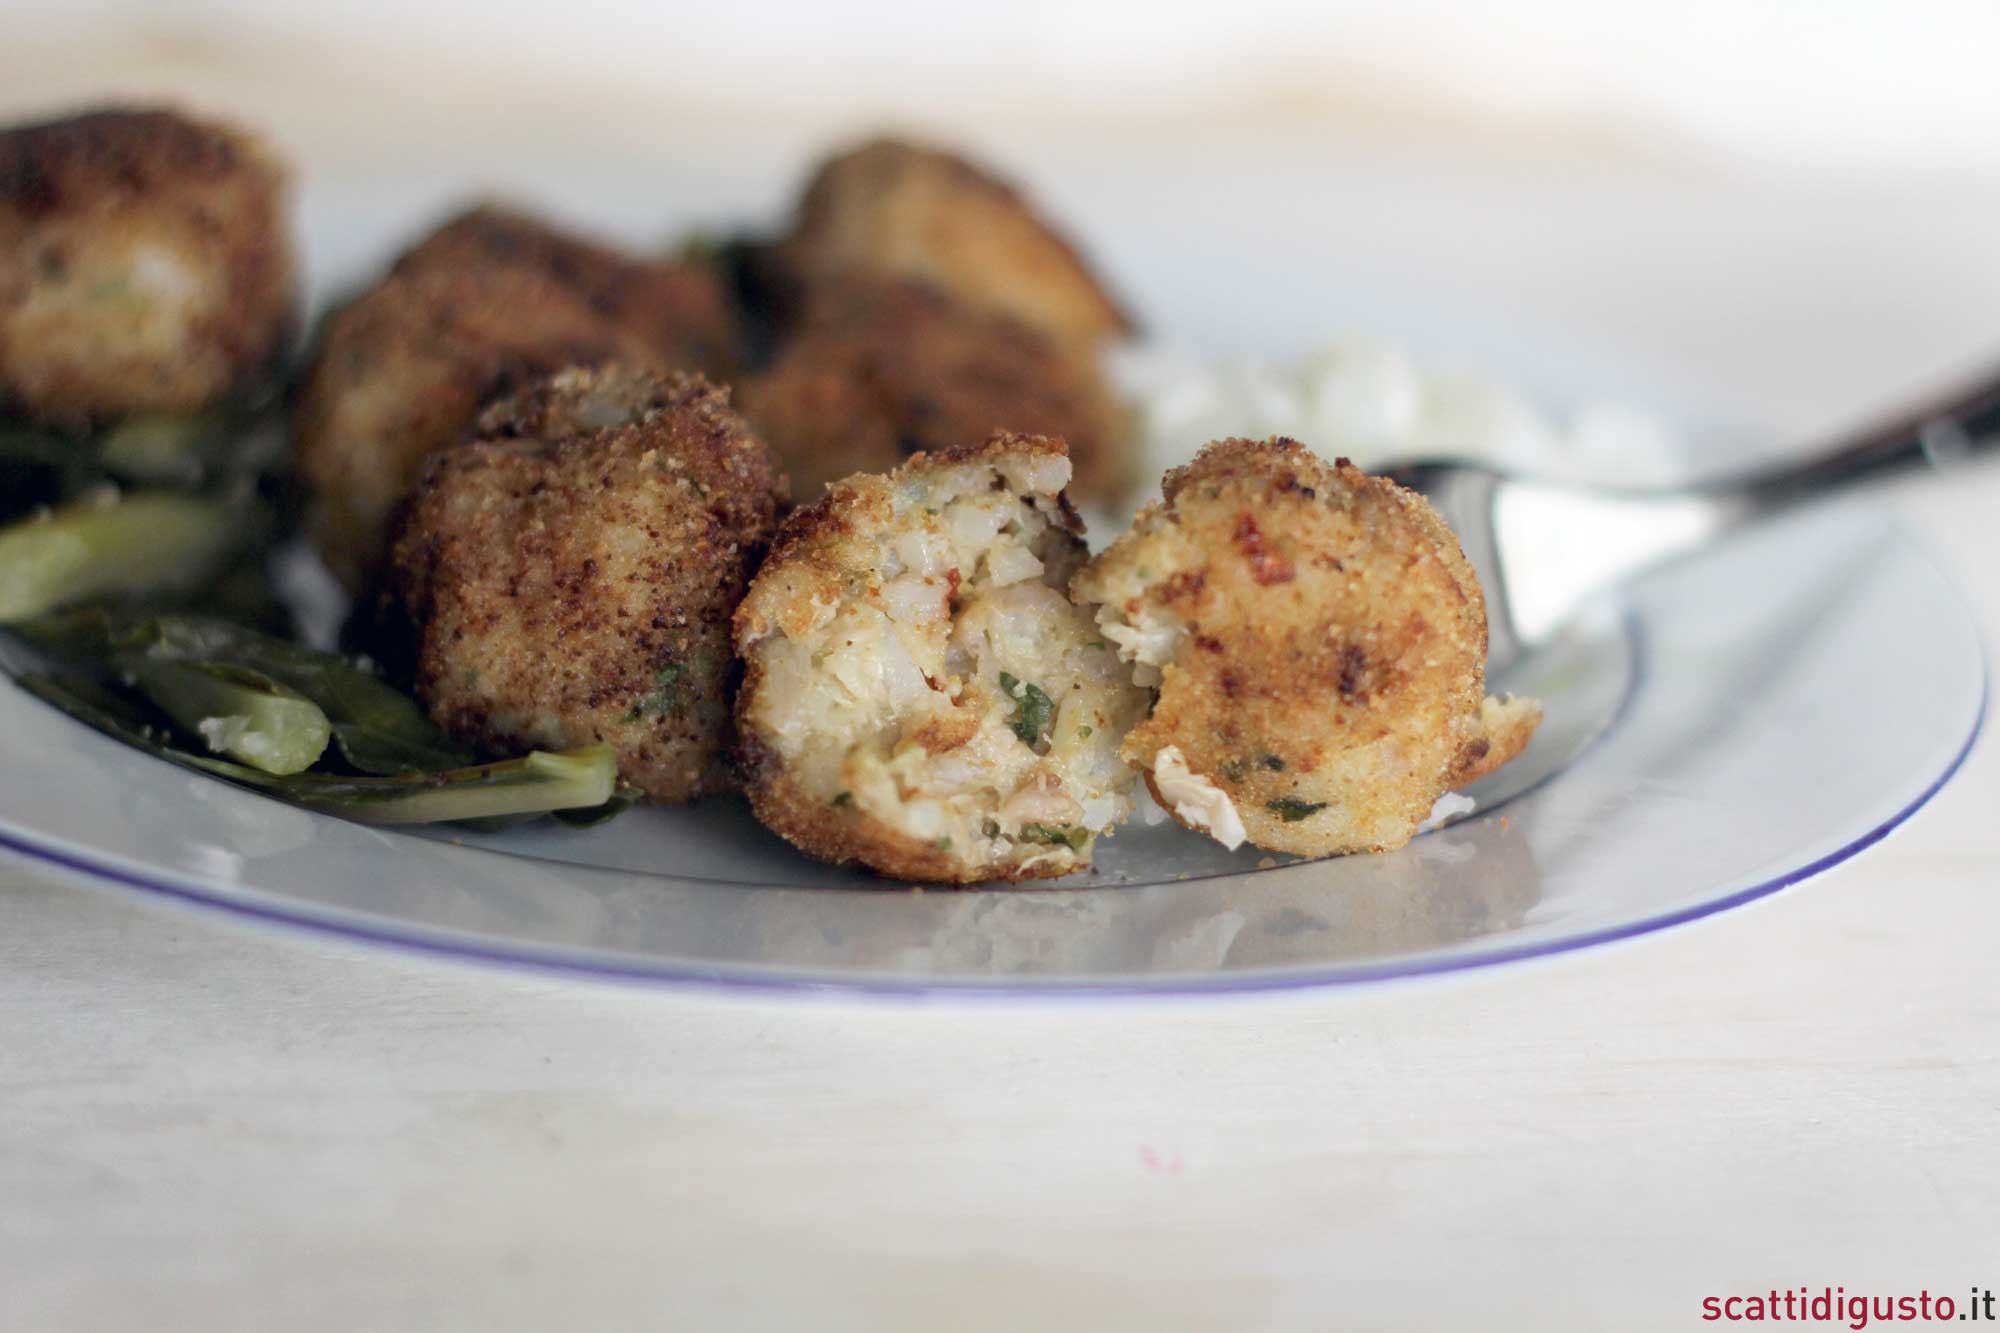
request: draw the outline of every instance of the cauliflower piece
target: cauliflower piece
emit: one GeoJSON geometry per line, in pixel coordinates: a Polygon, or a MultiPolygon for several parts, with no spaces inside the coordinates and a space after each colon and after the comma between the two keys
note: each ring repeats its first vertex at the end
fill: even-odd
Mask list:
{"type": "Polygon", "coordinates": [[[1232,852],[1246,840],[1247,833],[1241,818],[1229,796],[1213,783],[1190,770],[1178,746],[1166,745],[1155,754],[1149,783],[1183,826],[1207,833],[1232,852]]]}

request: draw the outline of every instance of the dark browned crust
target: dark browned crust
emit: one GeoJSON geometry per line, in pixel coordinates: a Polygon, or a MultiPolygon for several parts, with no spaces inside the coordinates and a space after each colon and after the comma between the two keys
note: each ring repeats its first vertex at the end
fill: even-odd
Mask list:
{"type": "Polygon", "coordinates": [[[891,137],[879,137],[828,158],[815,173],[804,192],[787,249],[802,266],[843,268],[857,264],[936,283],[963,302],[1017,318],[1060,340],[1088,344],[1137,332],[1134,320],[1094,272],[1070,237],[1037,212],[1018,187],[954,152],[891,137]],[[959,251],[954,237],[967,235],[990,244],[1003,225],[1014,234],[1004,256],[959,251]],[[919,190],[927,194],[931,215],[921,219],[891,216],[919,190]],[[867,251],[857,254],[851,246],[862,237],[867,251]],[[883,215],[873,226],[864,213],[883,215]]]}
{"type": "Polygon", "coordinates": [[[495,263],[477,272],[429,271],[390,277],[327,319],[303,372],[292,413],[294,458],[314,496],[309,521],[322,555],[352,592],[368,586],[387,551],[389,518],[430,451],[458,439],[487,400],[567,366],[619,361],[661,368],[651,345],[597,313],[572,290],[533,266],[495,263]]]}
{"type": "Polygon", "coordinates": [[[999,431],[1065,439],[1075,470],[1074,491],[1083,498],[1110,500],[1130,487],[1134,462],[1128,444],[1130,423],[1089,357],[1059,346],[1018,322],[963,307],[925,284],[852,273],[814,279],[802,288],[798,311],[770,367],[739,382],[739,406],[783,460],[801,499],[851,472],[890,470],[914,453],[939,450],[999,431]]]}
{"type": "MultiPolygon", "coordinates": [[[[1126,736],[1125,754],[1144,771],[1164,746],[1178,746],[1190,768],[1230,795],[1255,845],[1305,855],[1384,850],[1407,841],[1479,733],[1486,639],[1477,583],[1450,533],[1420,497],[1340,460],[1330,465],[1293,440],[1216,443],[1164,479],[1165,515],[1175,531],[1207,557],[1202,566],[1157,583],[1147,598],[1186,625],[1189,644],[1166,670],[1153,714],[1126,736]],[[1343,753],[1395,733],[1435,752],[1433,769],[1392,785],[1332,794],[1315,785],[1314,774],[1333,773],[1343,753]],[[1271,804],[1323,802],[1347,816],[1343,824],[1314,828],[1311,814],[1289,822],[1271,804]],[[1356,844],[1331,839],[1345,825],[1399,827],[1399,835],[1356,844]]],[[[1137,536],[1122,540],[1098,560],[1134,559],[1120,550],[1137,536]]]]}
{"type": "Polygon", "coordinates": [[[166,185],[181,185],[229,179],[246,169],[263,170],[263,156],[238,132],[196,122],[168,109],[108,107],[0,131],[0,200],[31,218],[90,206],[121,194],[140,193],[166,185]]]}
{"type": "MultiPolygon", "coordinates": [[[[1025,868],[967,864],[936,845],[899,832],[848,807],[837,807],[805,795],[783,778],[753,777],[746,765],[761,762],[765,774],[781,762],[756,740],[739,741],[738,751],[745,791],[759,821],[806,856],[829,865],[864,866],[885,877],[909,882],[948,885],[1027,882],[1060,879],[1088,869],[1088,861],[1078,861],[1059,869],[1039,865],[1025,868]]],[[[741,693],[746,695],[761,686],[758,665],[748,664],[741,693]]]]}
{"type": "Polygon", "coordinates": [[[616,367],[562,371],[483,411],[476,438],[431,455],[401,520],[390,581],[417,634],[415,689],[436,722],[470,743],[499,752],[605,742],[617,749],[621,777],[660,801],[680,801],[729,787],[730,705],[738,673],[729,638],[730,620],[774,530],[785,490],[767,452],[728,405],[728,392],[699,377],[616,367]]]}
{"type": "Polygon", "coordinates": [[[728,280],[717,264],[637,259],[599,240],[559,228],[524,211],[497,203],[484,203],[454,216],[397,259],[393,272],[400,274],[427,271],[476,272],[493,265],[534,267],[582,297],[593,310],[649,342],[666,366],[699,371],[720,382],[734,375],[744,363],[743,331],[728,280]]]}
{"type": "MultiPolygon", "coordinates": [[[[765,676],[753,648],[772,628],[747,599],[735,618],[735,647],[746,668],[736,705],[738,771],[757,819],[806,855],[831,864],[863,864],[883,875],[916,882],[962,884],[1060,878],[1087,868],[1086,860],[1061,870],[969,865],[946,850],[888,827],[849,805],[836,805],[798,788],[778,755],[761,740],[752,713],[765,676]]],[[[962,444],[912,456],[894,474],[853,476],[829,487],[817,500],[793,510],[783,520],[756,582],[794,577],[802,588],[818,587],[835,596],[853,572],[855,544],[876,535],[889,516],[888,500],[898,478],[927,467],[973,464],[1023,452],[1062,456],[1067,452],[1061,440],[1032,436],[996,434],[975,444],[962,444]]],[[[1082,526],[1065,500],[1061,522],[1074,538],[1082,526]]]]}
{"type": "Polygon", "coordinates": [[[164,108],[108,108],[0,131],[0,409],[76,430],[138,412],[182,413],[261,392],[274,382],[296,329],[297,291],[284,173],[266,147],[242,129],[193,119],[164,108]],[[35,323],[22,324],[30,297],[59,295],[80,256],[88,266],[103,259],[102,247],[139,237],[176,255],[196,277],[199,309],[173,346],[163,349],[132,340],[121,327],[131,313],[110,305],[95,314],[81,294],[65,297],[67,337],[51,338],[46,308],[35,323]]]}

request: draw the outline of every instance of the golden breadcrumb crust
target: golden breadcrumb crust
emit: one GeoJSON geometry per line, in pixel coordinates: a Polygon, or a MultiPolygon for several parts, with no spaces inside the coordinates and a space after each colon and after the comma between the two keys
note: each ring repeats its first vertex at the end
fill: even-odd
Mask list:
{"type": "Polygon", "coordinates": [[[863,268],[931,283],[971,307],[1013,318],[1060,341],[1087,347],[1134,331],[1132,321],[1068,239],[1038,213],[1016,188],[954,153],[900,140],[880,137],[827,160],[807,186],[787,248],[803,267],[822,269],[863,268]]]}
{"type": "Polygon", "coordinates": [[[1065,439],[1075,469],[1074,492],[1081,497],[1111,499],[1129,486],[1133,465],[1126,415],[1089,359],[1066,349],[1014,321],[961,306],[924,284],[850,273],[805,282],[794,318],[771,366],[739,381],[739,406],[781,458],[801,500],[853,472],[890,470],[915,452],[936,452],[1000,431],[1053,436],[1065,439]]]}
{"type": "Polygon", "coordinates": [[[1543,717],[1543,710],[1539,701],[1518,697],[1496,698],[1488,695],[1482,704],[1478,736],[1461,753],[1450,779],[1452,789],[1461,789],[1489,775],[1519,757],[1532,739],[1543,717]]]}
{"type": "Polygon", "coordinates": [[[362,592],[379,571],[387,552],[390,520],[429,452],[460,437],[483,403],[517,385],[568,366],[619,360],[662,369],[650,344],[600,314],[573,290],[532,265],[496,262],[474,272],[424,271],[388,278],[327,318],[312,351],[293,405],[292,445],[298,470],[312,492],[309,525],[322,557],[351,592],[362,592]]]}
{"type": "Polygon", "coordinates": [[[1143,512],[1133,530],[1085,567],[1072,585],[1078,598],[1102,603],[1119,624],[1164,628],[1174,647],[1161,653],[1159,695],[1151,716],[1126,737],[1123,753],[1149,778],[1162,748],[1177,746],[1190,769],[1229,796],[1256,846],[1304,855],[1387,850],[1407,842],[1449,784],[1500,748],[1481,728],[1486,625],[1477,583],[1449,531],[1421,497],[1340,460],[1330,465],[1293,440],[1231,440],[1208,446],[1192,464],[1167,474],[1162,501],[1143,512]]]}
{"type": "Polygon", "coordinates": [[[488,202],[454,216],[401,256],[392,270],[399,275],[423,271],[476,272],[493,265],[523,265],[538,269],[578,294],[595,311],[652,345],[663,365],[702,372],[719,383],[733,375],[743,363],[742,329],[727,279],[719,267],[711,263],[641,260],[595,239],[568,232],[518,209],[488,202]]]}
{"type": "Polygon", "coordinates": [[[195,120],[161,109],[109,109],[0,131],[0,408],[74,430],[137,413],[187,413],[264,386],[275,377],[294,327],[297,293],[283,173],[265,147],[240,129],[195,120]]]}
{"type": "MultiPolygon", "coordinates": [[[[1069,873],[1089,865],[1087,852],[996,860],[973,859],[969,847],[917,837],[865,812],[860,801],[833,799],[801,778],[777,751],[769,731],[770,691],[761,646],[776,637],[799,638],[874,578],[896,533],[898,489],[956,468],[1065,457],[1062,442],[1038,437],[1001,435],[978,444],[912,456],[891,474],[850,476],[786,517],[770,554],[735,617],[735,639],[746,673],[737,704],[740,770],[756,815],[764,824],[813,857],[835,863],[858,862],[892,877],[940,883],[1011,882],[1069,873]]],[[[1080,522],[1061,496],[1046,512],[1065,560],[1081,559],[1080,522]]],[[[924,741],[927,747],[946,749],[964,739],[956,736],[924,741]]]]}
{"type": "Polygon", "coordinates": [[[498,753],[606,742],[617,750],[621,778],[663,802],[730,788],[731,618],[774,530],[784,488],[767,453],[728,406],[728,393],[699,377],[617,367],[559,372],[484,410],[472,439],[432,454],[399,524],[391,582],[417,637],[415,689],[434,719],[457,736],[498,753]]]}

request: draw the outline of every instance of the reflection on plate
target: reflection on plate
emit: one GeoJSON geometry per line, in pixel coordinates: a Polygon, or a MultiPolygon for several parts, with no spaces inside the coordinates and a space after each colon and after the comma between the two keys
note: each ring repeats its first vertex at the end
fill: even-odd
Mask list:
{"type": "Polygon", "coordinates": [[[1985,670],[1973,622],[1945,579],[1903,530],[1867,509],[1841,506],[1747,533],[1641,577],[1590,607],[1497,685],[1542,697],[1549,719],[1526,757],[1473,791],[1479,810],[1393,854],[1301,863],[1222,849],[1172,828],[1130,825],[1103,847],[1095,875],[1047,889],[913,891],[803,862],[730,803],[638,812],[599,830],[525,829],[487,836],[385,832],[306,813],[170,767],[90,732],[9,685],[0,700],[14,781],[0,800],[0,843],[106,879],[359,935],[481,956],[662,979],[874,989],[1191,990],[1322,984],[1439,971],[1578,947],[1700,916],[1791,884],[1873,843],[1936,792],[1964,756],[1983,716],[1985,670]]]}

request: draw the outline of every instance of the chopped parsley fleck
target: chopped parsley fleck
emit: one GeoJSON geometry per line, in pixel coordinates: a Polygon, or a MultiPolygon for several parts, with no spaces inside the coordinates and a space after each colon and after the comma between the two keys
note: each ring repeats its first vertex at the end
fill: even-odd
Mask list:
{"type": "Polygon", "coordinates": [[[1054,703],[1048,695],[1034,684],[1023,682],[1009,673],[1002,671],[999,676],[1000,686],[1006,695],[1017,702],[1017,706],[1009,721],[1009,726],[1023,743],[1030,746],[1036,745],[1047,732],[1054,714],[1054,703]]]}
{"type": "Polygon", "coordinates": [[[831,804],[837,807],[848,806],[852,804],[852,795],[850,791],[839,791],[832,799],[831,804]]]}
{"type": "Polygon", "coordinates": [[[1023,841],[1054,846],[1065,846],[1080,853],[1088,844],[1091,836],[1088,830],[1074,826],[1051,826],[1039,823],[1029,823],[1022,826],[1020,836],[1023,841]]]}
{"type": "Polygon", "coordinates": [[[653,679],[653,689],[635,705],[627,717],[627,721],[636,721],[647,715],[662,717],[671,716],[678,712],[682,704],[681,685],[687,668],[679,663],[670,662],[659,668],[653,679]]]}
{"type": "Polygon", "coordinates": [[[937,839],[935,845],[937,849],[947,851],[951,849],[953,845],[953,838],[949,835],[944,835],[937,839]]]}
{"type": "Polygon", "coordinates": [[[1083,725],[1078,727],[1078,734],[1079,738],[1088,739],[1093,733],[1093,728],[1088,725],[1083,725]]]}
{"type": "Polygon", "coordinates": [[[1268,770],[1283,772],[1286,768],[1285,760],[1276,755],[1267,753],[1260,758],[1261,765],[1268,770]]]}
{"type": "Polygon", "coordinates": [[[1232,783],[1240,783],[1246,775],[1247,767],[1241,759],[1232,759],[1222,764],[1222,771],[1225,777],[1232,783]]]}
{"type": "Polygon", "coordinates": [[[1327,802],[1308,802],[1295,797],[1282,797],[1266,803],[1266,807],[1279,815],[1286,822],[1297,822],[1307,818],[1326,808],[1327,802]]]}
{"type": "Polygon", "coordinates": [[[1001,833],[1000,825],[992,819],[985,819],[982,824],[982,835],[990,839],[996,837],[1001,833]]]}
{"type": "Polygon", "coordinates": [[[1109,645],[1103,640],[1095,640],[1087,643],[1085,648],[1101,650],[1106,649],[1109,645]]]}

